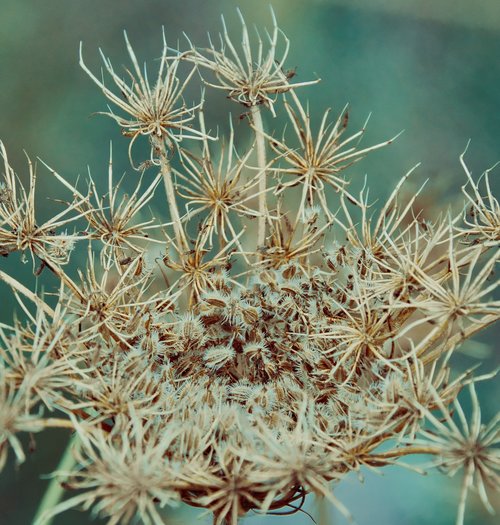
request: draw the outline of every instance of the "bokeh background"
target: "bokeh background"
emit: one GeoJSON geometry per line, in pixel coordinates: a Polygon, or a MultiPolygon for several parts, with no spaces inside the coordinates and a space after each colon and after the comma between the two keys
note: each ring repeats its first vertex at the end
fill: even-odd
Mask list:
{"type": "MultiPolygon", "coordinates": [[[[110,140],[113,140],[115,173],[128,172],[127,143],[112,121],[98,116],[89,118],[93,112],[106,109],[105,100],[78,66],[78,44],[83,40],[86,62],[97,71],[99,45],[117,66],[127,62],[122,33],[125,27],[139,57],[150,60],[160,56],[162,25],[171,44],[185,46],[184,31],[195,44],[206,45],[206,33],[217,34],[222,12],[237,36],[239,27],[235,9],[239,5],[249,24],[270,26],[269,3],[273,5],[279,22],[292,44],[287,66],[297,68],[297,81],[320,77],[323,81],[300,94],[310,100],[311,112],[318,117],[327,106],[339,111],[349,102],[352,131],[372,113],[364,144],[384,140],[405,129],[395,144],[370,156],[351,170],[352,178],[361,181],[366,172],[373,197],[385,197],[401,175],[421,161],[414,183],[416,187],[428,178],[431,189],[422,203],[432,213],[458,201],[460,187],[465,181],[458,158],[471,138],[466,160],[476,176],[500,159],[500,2],[496,0],[255,0],[248,1],[156,0],[0,0],[0,139],[5,142],[11,162],[22,179],[26,180],[25,150],[33,159],[38,156],[71,180],[90,169],[97,181],[106,171],[110,140]]],[[[460,480],[450,481],[437,473],[424,477],[406,470],[392,468],[379,475],[364,472],[364,483],[349,477],[335,493],[352,511],[359,525],[453,524],[460,480]]],[[[20,469],[11,463],[0,478],[0,524],[29,525],[48,481],[43,476],[55,468],[68,437],[62,432],[49,432],[37,438],[37,445],[20,469]]],[[[237,123],[240,110],[217,93],[207,97],[206,118],[213,128],[227,129],[227,113],[231,110],[237,123]]],[[[483,371],[499,365],[494,355],[499,334],[492,331],[469,347],[469,353],[484,354],[483,371]]],[[[306,507],[320,525],[348,523],[325,503],[309,498],[306,507]]],[[[497,379],[478,387],[487,419],[498,407],[500,390],[497,379]]],[[[313,523],[304,513],[291,516],[251,516],[244,521],[250,525],[285,523],[293,525],[313,523]]],[[[0,260],[0,267],[37,287],[30,264],[21,265],[15,257],[0,260]]],[[[483,511],[475,495],[470,496],[467,524],[498,524],[483,511]]],[[[39,195],[55,198],[61,194],[47,170],[38,165],[39,195]]],[[[0,283],[0,322],[10,321],[17,307],[8,289],[0,283]]],[[[198,511],[182,508],[172,513],[168,523],[197,523],[198,511]]],[[[91,516],[75,511],[56,520],[56,525],[91,523],[91,516]]],[[[465,369],[478,361],[465,353],[457,360],[457,367],[465,369]]],[[[196,100],[200,89],[195,81],[186,96],[196,100]]],[[[54,202],[41,198],[38,203],[42,215],[54,202]]],[[[268,127],[282,128],[279,119],[267,119],[268,127]]],[[[244,139],[246,128],[236,123],[236,133],[244,139]]],[[[198,523],[210,522],[207,516],[198,523]]]]}

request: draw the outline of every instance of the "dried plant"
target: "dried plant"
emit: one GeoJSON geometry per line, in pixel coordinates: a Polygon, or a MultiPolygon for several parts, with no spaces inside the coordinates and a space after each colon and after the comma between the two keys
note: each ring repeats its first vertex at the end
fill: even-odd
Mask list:
{"type": "Polygon", "coordinates": [[[295,91],[314,82],[291,83],[292,74],[283,70],[289,44],[272,16],[273,27],[265,42],[257,35],[255,49],[242,17],[242,54],[224,29],[220,45],[174,52],[164,44],[156,80],[152,84],[125,36],[132,67],[123,80],[103,54],[104,67],[120,93],[116,94],[80,60],[81,66],[116,108],[107,112],[130,138],[130,159],[134,168],[132,145],[142,135],[150,142],[151,156],[136,163],[141,176],[130,196],[114,181],[110,156],[106,195],[100,196],[100,179],[89,176],[87,188],[79,188],[53,169],[48,170],[72,195],[59,214],[40,224],[35,211],[35,168],[28,159],[29,189],[25,189],[11,167],[2,143],[3,177],[0,187],[0,254],[30,256],[36,273],[51,272],[61,281],[55,299],[34,292],[1,269],[0,278],[11,287],[27,318],[0,327],[0,467],[4,467],[10,448],[19,464],[26,459],[19,436],[54,426],[73,430],[72,455],[53,479],[71,495],[62,501],[43,501],[35,523],[41,525],[76,505],[106,518],[111,525],[138,519],[147,524],[163,524],[161,508],[182,502],[211,511],[215,525],[234,525],[251,510],[264,513],[287,507],[295,512],[309,492],[329,499],[344,515],[351,516],[333,492],[344,476],[363,467],[379,469],[411,454],[434,456],[433,465],[451,476],[463,472],[456,524],[462,525],[467,494],[474,488],[489,511],[488,491],[500,491],[499,417],[482,424],[474,384],[495,374],[474,377],[472,370],[457,375],[451,368],[453,356],[463,343],[499,320],[500,312],[494,269],[499,260],[500,208],[487,174],[477,183],[461,158],[466,174],[464,212],[448,212],[433,222],[424,221],[414,205],[417,195],[404,200],[405,175],[377,214],[371,207],[366,187],[356,196],[348,192],[344,171],[356,160],[391,141],[359,149],[362,130],[345,139],[348,116],[344,109],[330,125],[328,110],[317,126],[295,91]],[[244,154],[235,151],[233,127],[228,140],[213,138],[206,128],[201,104],[185,105],[182,94],[198,69],[206,86],[222,89],[246,109],[254,142],[244,154]],[[293,131],[275,139],[275,130],[266,129],[261,110],[288,114],[293,131]],[[158,220],[147,211],[158,196],[163,179],[169,215],[158,220]],[[74,245],[84,243],[88,258],[75,277],[70,270],[74,245]],[[470,422],[457,399],[464,385],[469,385],[473,403],[470,422]],[[188,62],[189,72],[181,78],[182,62],[188,62]],[[277,56],[280,39],[285,43],[282,57],[277,56]]]}

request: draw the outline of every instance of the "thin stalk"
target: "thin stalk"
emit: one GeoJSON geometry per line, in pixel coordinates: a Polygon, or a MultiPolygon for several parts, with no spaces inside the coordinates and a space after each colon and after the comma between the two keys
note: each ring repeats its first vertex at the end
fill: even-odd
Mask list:
{"type": "Polygon", "coordinates": [[[55,313],[53,309],[49,306],[40,298],[30,290],[13,278],[4,272],[0,270],[0,280],[4,281],[8,285],[14,290],[19,293],[31,300],[35,305],[39,307],[47,314],[51,317],[54,317],[55,313]]]}
{"type": "Polygon", "coordinates": [[[331,505],[328,500],[324,497],[320,497],[316,496],[316,505],[318,517],[318,525],[333,525],[333,517],[330,511],[331,505]]]}
{"type": "Polygon", "coordinates": [[[464,474],[461,486],[460,496],[458,510],[457,512],[456,525],[463,525],[464,521],[465,514],[465,510],[467,495],[470,482],[471,483],[474,470],[474,464],[472,461],[468,461],[464,474]]]}
{"type": "Polygon", "coordinates": [[[486,328],[490,325],[498,321],[498,314],[491,314],[484,317],[480,322],[473,324],[447,339],[443,346],[438,348],[427,354],[422,351],[422,363],[425,365],[437,359],[442,355],[446,354],[449,350],[460,343],[465,340],[470,339],[480,331],[486,328]]]}
{"type": "Polygon", "coordinates": [[[439,448],[431,446],[407,446],[409,447],[400,448],[385,452],[372,455],[369,456],[368,459],[376,462],[381,461],[388,459],[397,458],[404,456],[418,454],[433,455],[437,455],[441,452],[439,448]]]}
{"type": "Polygon", "coordinates": [[[189,245],[181,221],[179,212],[176,201],[175,191],[172,179],[172,172],[170,163],[168,157],[165,141],[160,137],[152,133],[151,140],[152,144],[157,154],[164,183],[170,215],[173,223],[175,238],[181,253],[189,251],[189,245]]]}
{"type": "Polygon", "coordinates": [[[222,214],[219,214],[217,218],[218,236],[219,246],[219,250],[223,250],[227,244],[224,238],[224,229],[223,231],[224,225],[222,217],[222,214]]]}
{"type": "MultiPolygon", "coordinates": [[[[65,490],[55,475],[54,477],[53,475],[40,503],[32,523],[34,524],[41,523],[45,525],[49,525],[53,522],[54,516],[42,521],[42,516],[56,506],[61,500],[65,490]]],[[[72,452],[73,448],[78,446],[78,437],[75,433],[71,438],[61,458],[56,470],[62,472],[71,470],[74,466],[76,462],[75,458],[72,452]]]]}
{"type": "Polygon", "coordinates": [[[53,265],[44,260],[43,261],[45,267],[49,269],[55,276],[59,278],[61,282],[67,286],[79,299],[80,301],[84,301],[85,299],[81,291],[78,287],[66,273],[60,269],[57,265],[53,265]]]}
{"type": "Polygon", "coordinates": [[[61,428],[74,429],[74,425],[73,424],[70,420],[59,418],[49,418],[41,421],[40,424],[45,428],[61,428]]]}
{"type": "Polygon", "coordinates": [[[253,105],[251,108],[251,115],[253,127],[255,132],[257,156],[257,161],[260,174],[259,177],[259,196],[258,207],[259,211],[258,224],[257,248],[264,246],[266,237],[266,224],[267,216],[266,193],[266,152],[264,130],[261,112],[259,105],[253,105]]]}

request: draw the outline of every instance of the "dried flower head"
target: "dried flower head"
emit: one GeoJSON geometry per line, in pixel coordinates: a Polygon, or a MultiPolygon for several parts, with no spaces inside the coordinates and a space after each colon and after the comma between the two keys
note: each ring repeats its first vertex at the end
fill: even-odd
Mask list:
{"type": "MultiPolygon", "coordinates": [[[[311,120],[308,108],[304,108],[297,96],[293,92],[292,96],[296,109],[286,102],[285,106],[294,131],[299,142],[299,147],[291,147],[285,138],[281,141],[268,135],[269,142],[279,159],[283,159],[285,166],[275,169],[279,173],[293,178],[280,183],[279,192],[283,191],[287,188],[301,185],[302,193],[300,204],[300,210],[303,215],[307,205],[311,206],[315,201],[319,204],[323,213],[330,217],[331,213],[326,198],[326,187],[330,186],[346,195],[346,187],[349,183],[340,174],[350,165],[360,159],[369,152],[390,144],[394,139],[366,148],[358,150],[356,146],[364,132],[364,128],[347,138],[342,138],[348,123],[348,113],[346,108],[333,123],[328,123],[329,109],[323,115],[317,135],[313,135],[311,128],[311,120]]],[[[355,200],[353,196],[349,196],[350,200],[355,200]]]]}
{"type": "Polygon", "coordinates": [[[500,493],[499,417],[483,425],[473,383],[487,377],[453,373],[453,357],[459,346],[500,319],[499,280],[492,275],[498,262],[498,202],[485,174],[483,191],[468,173],[464,192],[469,213],[444,213],[433,221],[424,221],[416,200],[423,187],[405,198],[404,189],[410,170],[376,211],[366,184],[356,197],[348,193],[347,169],[357,159],[384,144],[357,150],[362,130],[344,139],[348,122],[345,113],[329,125],[327,110],[314,133],[309,108],[298,99],[290,75],[282,70],[289,46],[273,18],[267,53],[259,36],[255,52],[242,18],[243,56],[239,56],[224,26],[220,49],[189,49],[170,58],[165,40],[156,83],[150,84],[125,36],[133,68],[125,82],[102,54],[104,65],[123,98],[115,94],[81,62],[83,69],[125,116],[108,113],[131,137],[148,136],[152,150],[131,195],[122,194],[109,166],[106,194],[100,195],[99,182],[89,175],[86,193],[52,169],[53,176],[73,195],[63,211],[40,226],[35,219],[35,170],[30,163],[30,190],[23,188],[9,164],[3,144],[4,176],[0,186],[0,255],[27,251],[60,281],[58,292],[51,298],[36,293],[2,269],[0,279],[11,288],[27,320],[0,326],[0,468],[5,464],[10,447],[20,463],[26,458],[18,435],[56,427],[75,431],[75,448],[53,480],[71,494],[52,508],[42,504],[35,522],[41,525],[57,514],[79,506],[114,523],[163,524],[162,508],[182,502],[211,512],[215,525],[234,525],[249,512],[290,513],[300,510],[308,493],[328,498],[347,518],[351,515],[331,490],[351,472],[399,464],[404,455],[434,455],[433,465],[451,475],[464,469],[457,524],[462,525],[467,494],[474,487],[490,511],[486,488],[500,493]],[[251,110],[247,121],[255,139],[243,154],[235,154],[236,132],[231,128],[229,139],[210,143],[201,106],[186,107],[181,96],[197,68],[213,70],[219,83],[206,85],[223,90],[251,110]],[[278,97],[287,94],[284,107],[296,136],[277,140],[260,111],[262,105],[276,112],[278,97]],[[474,405],[470,424],[456,396],[469,384],[474,405]],[[70,260],[80,242],[85,241],[88,257],[70,260]],[[162,179],[165,203],[145,218],[145,208],[160,202],[162,179]],[[183,78],[179,64],[184,58],[195,65],[183,78]],[[185,138],[200,138],[201,152],[191,149],[185,138]],[[281,36],[286,46],[282,58],[276,59],[281,36]],[[73,221],[82,227],[77,235],[67,230],[73,221]],[[190,127],[196,116],[199,130],[190,127]]]}
{"type": "Polygon", "coordinates": [[[51,169],[52,174],[81,201],[77,207],[87,223],[87,239],[100,241],[102,245],[100,255],[102,266],[108,269],[113,262],[116,269],[124,268],[134,259],[144,254],[147,243],[159,242],[150,236],[150,230],[159,228],[164,225],[154,223],[154,219],[146,220],[140,220],[143,210],[153,198],[162,177],[160,173],[145,187],[142,176],[131,194],[123,194],[121,186],[123,176],[117,183],[113,177],[112,147],[110,144],[110,155],[107,180],[107,194],[101,195],[95,182],[89,172],[89,188],[87,197],[83,196],[77,188],[55,171],[51,169]]]}
{"type": "Polygon", "coordinates": [[[435,401],[442,412],[442,419],[437,417],[426,408],[426,417],[432,425],[432,430],[424,430],[420,433],[432,447],[436,447],[438,451],[437,465],[450,477],[456,474],[459,470],[463,470],[463,478],[458,510],[456,525],[463,525],[466,501],[469,489],[475,488],[487,510],[493,514],[494,510],[488,499],[487,488],[496,489],[500,483],[500,430],[498,426],[500,415],[498,415],[487,424],[481,423],[481,411],[474,384],[470,383],[469,388],[472,404],[472,412],[470,422],[466,418],[463,408],[455,398],[453,408],[457,415],[459,422],[455,422],[449,410],[435,393],[435,401]]]}
{"type": "Polygon", "coordinates": [[[242,55],[238,54],[235,46],[229,36],[224,17],[222,17],[223,32],[219,36],[220,46],[218,50],[211,40],[208,49],[199,49],[190,43],[191,50],[183,54],[183,58],[214,73],[219,83],[205,82],[208,86],[228,92],[228,97],[247,107],[263,105],[269,108],[274,115],[274,104],[277,95],[285,93],[295,88],[315,84],[319,80],[296,83],[289,82],[296,72],[284,69],[289,50],[289,41],[284,34],[278,27],[274,12],[271,7],[272,33],[265,32],[268,45],[267,52],[264,48],[265,44],[257,30],[256,33],[257,48],[252,52],[252,45],[247,26],[240,10],[238,12],[241,24],[242,44],[242,55]],[[280,37],[284,48],[282,54],[278,56],[280,37]]]}
{"type": "Polygon", "coordinates": [[[493,194],[490,184],[489,176],[494,167],[489,170],[485,171],[481,178],[484,183],[484,195],[482,195],[478,186],[479,182],[475,182],[464,160],[465,151],[460,158],[463,167],[468,179],[468,184],[463,186],[462,190],[468,201],[468,206],[465,211],[466,217],[464,220],[466,226],[462,231],[468,238],[473,237],[475,243],[477,238],[486,237],[490,246],[496,246],[500,241],[500,204],[497,198],[493,194]]]}
{"type": "Polygon", "coordinates": [[[81,494],[63,502],[40,517],[36,523],[42,525],[48,522],[52,516],[76,506],[93,509],[94,514],[108,518],[108,524],[127,523],[138,516],[145,525],[159,525],[164,523],[157,508],[177,504],[179,497],[176,487],[176,474],[164,456],[172,439],[169,435],[158,436],[151,432],[151,425],[135,419],[117,435],[111,435],[98,428],[87,428],[77,425],[76,430],[81,445],[76,447],[73,452],[82,468],[70,473],[62,473],[68,486],[73,489],[84,490],[81,494]]]}
{"type": "Polygon", "coordinates": [[[41,413],[31,413],[32,403],[27,392],[18,390],[14,381],[6,378],[3,366],[0,375],[0,470],[1,472],[6,464],[9,446],[15,454],[17,463],[23,463],[26,457],[18,434],[24,432],[40,432],[44,427],[44,421],[41,413]],[[28,404],[28,410],[25,408],[28,404]]]}
{"type": "Polygon", "coordinates": [[[68,261],[75,241],[80,237],[76,234],[68,234],[66,230],[60,229],[77,220],[82,214],[77,212],[79,207],[86,201],[86,197],[81,195],[60,212],[42,224],[37,220],[35,196],[36,192],[36,170],[29,158],[27,158],[29,171],[29,190],[26,191],[10,165],[4,144],[0,140],[0,154],[3,160],[3,179],[0,191],[0,253],[5,256],[16,251],[22,252],[24,257],[26,251],[30,252],[34,263],[36,258],[44,265],[65,265],[68,261]]]}
{"type": "Polygon", "coordinates": [[[195,71],[194,67],[188,76],[182,81],[178,78],[177,73],[180,61],[179,57],[169,57],[165,36],[163,32],[163,40],[164,44],[157,76],[154,84],[150,84],[146,68],[141,69],[134,51],[128,39],[126,31],[124,36],[129,56],[132,63],[132,70],[126,69],[128,80],[122,79],[115,71],[109,59],[100,51],[104,66],[120,93],[120,97],[112,91],[101,80],[92,73],[83,60],[81,44],[80,49],[80,65],[89,76],[99,87],[107,98],[128,116],[117,115],[111,111],[102,113],[114,119],[122,129],[124,134],[132,138],[129,149],[129,155],[131,160],[131,151],[136,138],[141,135],[149,136],[154,135],[162,139],[171,148],[186,137],[198,139],[204,137],[198,130],[192,129],[189,123],[195,118],[196,110],[201,107],[201,103],[190,107],[186,106],[183,99],[183,92],[195,71]]]}

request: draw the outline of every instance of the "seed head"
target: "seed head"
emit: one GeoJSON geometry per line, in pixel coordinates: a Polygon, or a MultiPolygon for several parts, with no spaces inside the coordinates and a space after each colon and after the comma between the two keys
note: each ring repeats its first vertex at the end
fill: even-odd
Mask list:
{"type": "Polygon", "coordinates": [[[191,50],[184,54],[183,58],[195,64],[199,67],[208,69],[214,73],[219,83],[205,82],[208,86],[226,91],[229,98],[247,107],[266,105],[275,116],[274,105],[276,95],[281,94],[300,87],[313,84],[320,80],[297,83],[290,83],[291,76],[283,69],[289,50],[289,41],[284,34],[278,27],[274,12],[271,7],[271,16],[273,25],[271,34],[266,32],[268,47],[267,52],[264,51],[264,41],[256,31],[257,48],[252,52],[252,45],[247,26],[241,13],[238,9],[238,14],[241,22],[242,42],[242,55],[238,54],[236,47],[231,40],[227,30],[224,17],[222,17],[223,33],[219,35],[220,45],[218,50],[210,40],[209,48],[200,50],[191,44],[191,50]],[[284,48],[282,55],[278,57],[278,48],[281,38],[284,48]]]}

